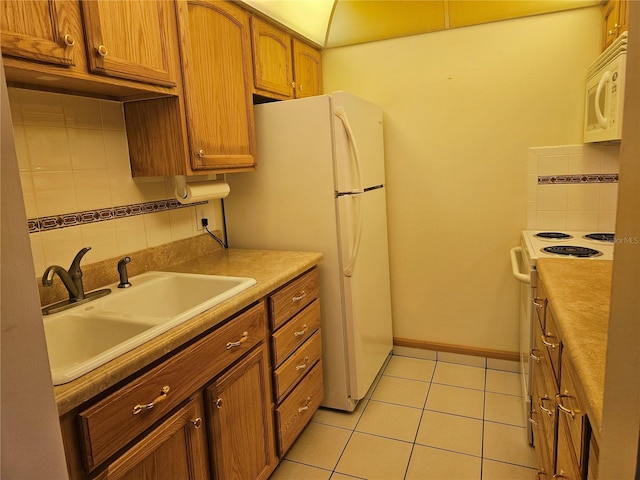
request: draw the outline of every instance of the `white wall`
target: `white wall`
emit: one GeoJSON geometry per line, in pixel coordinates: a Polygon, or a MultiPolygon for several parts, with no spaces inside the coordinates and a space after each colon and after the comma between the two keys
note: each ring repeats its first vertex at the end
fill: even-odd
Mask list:
{"type": "Polygon", "coordinates": [[[1,202],[2,209],[1,246],[2,265],[1,274],[1,426],[1,466],[0,477],[7,479],[68,479],[56,406],[54,399],[41,314],[26,229],[15,226],[26,222],[24,206],[20,200],[21,193],[3,68],[0,64],[1,110],[1,202]]]}
{"type": "Polygon", "coordinates": [[[529,146],[581,144],[584,81],[587,68],[599,52],[600,11],[596,8],[569,11],[323,51],[324,91],[346,90],[380,104],[385,112],[385,141],[394,333],[395,337],[510,351],[517,351],[517,282],[511,277],[508,251],[519,242],[519,234],[526,226],[526,179],[529,146]]]}

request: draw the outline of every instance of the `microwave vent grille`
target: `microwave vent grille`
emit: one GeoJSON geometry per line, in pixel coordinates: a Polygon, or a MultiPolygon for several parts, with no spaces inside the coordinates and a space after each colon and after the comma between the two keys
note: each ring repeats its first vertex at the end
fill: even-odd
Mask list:
{"type": "Polygon", "coordinates": [[[625,31],[606,49],[602,53],[595,62],[592,63],[588,70],[588,74],[587,75],[589,78],[597,73],[601,68],[609,63],[619,55],[626,54],[628,39],[628,32],[625,31]]]}

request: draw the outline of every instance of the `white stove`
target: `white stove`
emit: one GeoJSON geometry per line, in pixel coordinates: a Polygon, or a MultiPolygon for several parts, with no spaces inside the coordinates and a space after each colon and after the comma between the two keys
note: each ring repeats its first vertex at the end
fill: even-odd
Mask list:
{"type": "MultiPolygon", "coordinates": [[[[534,316],[532,300],[536,298],[537,284],[536,261],[542,258],[563,258],[570,261],[580,258],[585,258],[591,261],[608,260],[613,259],[615,241],[613,233],[605,232],[567,231],[522,231],[521,247],[516,247],[511,250],[511,257],[512,269],[514,277],[521,282],[519,315],[520,327],[520,351],[523,398],[525,419],[528,419],[531,408],[531,380],[532,382],[530,355],[532,346],[532,323],[534,316]]],[[[526,420],[528,441],[533,444],[533,434],[530,423],[526,420]]]]}
{"type": "Polygon", "coordinates": [[[613,260],[614,242],[613,233],[607,232],[572,231],[523,231],[521,241],[523,255],[530,267],[535,268],[535,261],[540,258],[565,258],[569,259],[584,258],[603,260],[613,260]]]}

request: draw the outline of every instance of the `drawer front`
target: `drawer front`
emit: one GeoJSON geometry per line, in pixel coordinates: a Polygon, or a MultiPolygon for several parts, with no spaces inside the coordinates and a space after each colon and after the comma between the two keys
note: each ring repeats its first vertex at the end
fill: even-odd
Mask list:
{"type": "Polygon", "coordinates": [[[577,390],[573,378],[573,374],[567,362],[563,362],[560,392],[556,399],[558,404],[559,412],[559,417],[564,417],[568,429],[572,447],[579,465],[583,459],[581,457],[585,416],[584,413],[580,407],[580,403],[577,396],[577,390]]]}
{"type": "Polygon", "coordinates": [[[560,361],[562,346],[554,318],[550,310],[546,312],[546,326],[540,339],[542,343],[546,348],[556,379],[560,379],[560,361]]]}
{"type": "Polygon", "coordinates": [[[320,311],[319,300],[315,300],[284,326],[272,335],[274,364],[274,367],[277,367],[315,332],[320,326],[320,311]]]}
{"type": "Polygon", "coordinates": [[[264,340],[266,335],[266,313],[264,303],[260,303],[230,321],[210,334],[97,403],[79,414],[87,465],[91,470],[147,429],[200,388],[208,381],[229,366],[253,347],[264,340]]]}
{"type": "Polygon", "coordinates": [[[269,304],[271,315],[271,329],[275,331],[283,324],[319,296],[319,278],[317,268],[314,268],[291,282],[276,292],[269,296],[269,304]]]}
{"type": "Polygon", "coordinates": [[[322,365],[322,360],[316,364],[316,365],[285,400],[276,410],[276,419],[278,432],[279,446],[278,452],[281,459],[291,446],[302,430],[308,423],[319,406],[324,394],[323,388],[322,365]]]}
{"type": "Polygon", "coordinates": [[[307,341],[278,368],[274,371],[274,387],[276,402],[279,403],[284,397],[317,362],[321,359],[322,351],[321,331],[319,328],[307,341]]]}

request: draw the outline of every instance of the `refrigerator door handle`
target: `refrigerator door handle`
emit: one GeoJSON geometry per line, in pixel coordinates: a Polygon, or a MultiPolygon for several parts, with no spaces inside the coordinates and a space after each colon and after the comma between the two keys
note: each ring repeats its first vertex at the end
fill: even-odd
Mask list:
{"type": "Polygon", "coordinates": [[[356,215],[352,216],[354,226],[353,224],[354,235],[349,260],[343,269],[344,275],[348,277],[352,276],[355,266],[360,247],[361,235],[362,237],[363,218],[362,209],[360,203],[360,195],[350,196],[356,215]]]}
{"type": "Polygon", "coordinates": [[[348,118],[342,106],[335,108],[334,113],[341,121],[344,127],[348,139],[354,154],[354,162],[356,171],[358,186],[351,191],[351,193],[363,193],[363,184],[358,147],[353,134],[348,118]]]}

